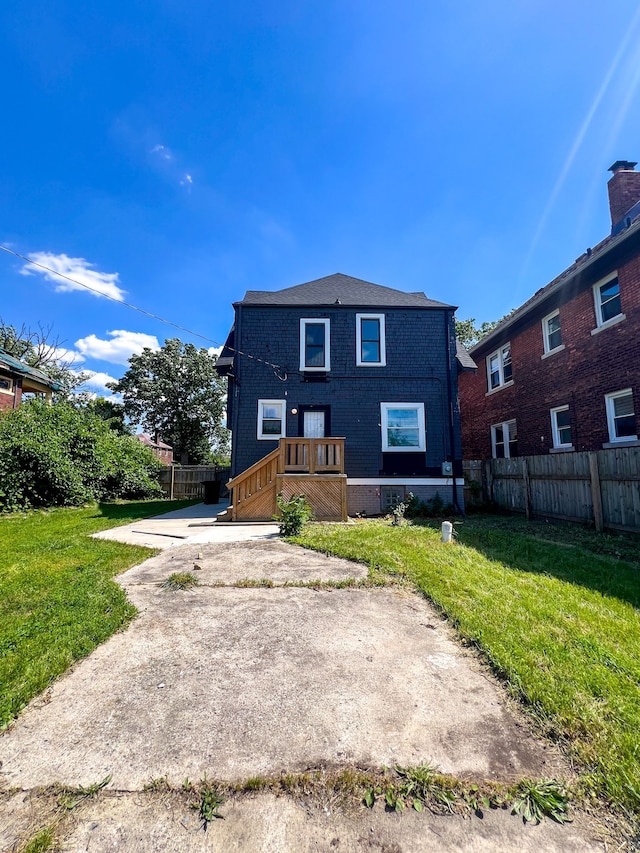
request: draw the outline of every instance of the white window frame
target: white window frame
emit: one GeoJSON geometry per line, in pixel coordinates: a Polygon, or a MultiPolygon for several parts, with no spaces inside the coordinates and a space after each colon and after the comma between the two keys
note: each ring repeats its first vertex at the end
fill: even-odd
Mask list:
{"type": "Polygon", "coordinates": [[[633,399],[633,392],[632,388],[622,389],[622,390],[605,395],[605,401],[609,438],[610,444],[615,444],[626,443],[638,440],[637,431],[635,435],[616,437],[614,400],[621,397],[631,396],[634,406],[634,415],[636,418],[636,431],[637,429],[637,415],[635,411],[635,402],[633,399]]]}
{"type": "Polygon", "coordinates": [[[360,313],[356,313],[356,365],[359,367],[382,367],[386,366],[386,350],[385,327],[385,314],[360,313]],[[362,320],[377,320],[379,323],[380,337],[379,344],[380,360],[375,362],[362,360],[362,320]]]}
{"type": "Polygon", "coordinates": [[[7,381],[9,384],[9,388],[0,388],[0,393],[5,393],[13,396],[15,388],[14,380],[9,376],[3,375],[0,377],[3,381],[7,381]]]}
{"type": "Polygon", "coordinates": [[[560,437],[560,428],[557,421],[557,415],[562,412],[569,411],[569,405],[562,405],[564,406],[554,407],[550,411],[553,445],[554,449],[573,449],[573,442],[563,443],[560,437]]]}
{"type": "Polygon", "coordinates": [[[381,426],[382,452],[426,452],[426,436],[425,413],[424,403],[392,402],[381,402],[381,426]],[[418,426],[418,434],[419,442],[418,446],[399,446],[389,445],[388,438],[388,412],[392,409],[404,409],[417,411],[418,426]]]}
{"type": "Polygon", "coordinates": [[[492,458],[498,458],[496,454],[496,428],[502,428],[504,440],[504,457],[499,458],[512,458],[510,452],[511,435],[510,428],[512,424],[516,426],[516,440],[517,438],[517,424],[516,419],[511,419],[508,421],[491,425],[491,438],[492,458]]]}
{"type": "Polygon", "coordinates": [[[595,283],[592,288],[594,301],[596,324],[596,328],[592,331],[592,335],[601,329],[605,329],[612,325],[616,324],[622,320],[626,319],[626,315],[622,312],[621,293],[619,280],[617,270],[609,275],[595,283]],[[609,283],[614,279],[618,279],[618,298],[620,302],[620,312],[607,320],[603,320],[602,311],[601,288],[609,283]]]}
{"type": "MultiPolygon", "coordinates": [[[[550,339],[548,323],[553,319],[560,316],[560,311],[557,309],[542,319],[543,343],[544,355],[549,355],[562,350],[565,348],[562,342],[556,347],[550,347],[550,339]]],[[[560,324],[560,333],[562,337],[562,324],[560,324]]]]}
{"type": "Polygon", "coordinates": [[[307,372],[326,372],[330,371],[330,320],[327,318],[300,318],[300,371],[307,372]],[[306,324],[324,325],[325,329],[325,364],[322,366],[307,366],[305,362],[306,352],[306,347],[305,343],[306,337],[306,324]]]}
{"type": "Polygon", "coordinates": [[[287,401],[279,399],[258,399],[258,406],[257,429],[257,436],[258,440],[265,440],[276,441],[286,436],[286,427],[287,401]],[[268,405],[279,405],[282,407],[281,430],[279,434],[263,434],[263,421],[273,419],[264,417],[264,407],[268,405]]]}
{"type": "Polygon", "coordinates": [[[513,365],[510,342],[506,342],[486,357],[487,383],[487,394],[494,393],[504,387],[510,386],[513,382],[513,378],[509,379],[505,381],[504,376],[504,351],[509,348],[510,354],[510,359],[512,374],[513,377],[513,365]],[[494,387],[492,387],[491,380],[491,360],[497,356],[498,360],[498,369],[499,383],[494,387]]]}

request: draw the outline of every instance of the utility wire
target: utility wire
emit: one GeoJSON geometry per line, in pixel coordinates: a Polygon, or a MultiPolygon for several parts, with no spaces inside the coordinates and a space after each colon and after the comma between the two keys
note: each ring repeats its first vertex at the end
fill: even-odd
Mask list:
{"type": "Polygon", "coordinates": [[[100,290],[33,260],[1,244],[0,250],[12,255],[24,261],[30,265],[34,266],[88,290],[96,294],[129,308],[150,318],[177,329],[219,347],[223,347],[235,353],[266,365],[274,369],[278,378],[283,379],[277,372],[282,370],[282,366],[270,362],[259,357],[232,347],[221,344],[215,340],[132,304],[105,293],[100,290]]]}

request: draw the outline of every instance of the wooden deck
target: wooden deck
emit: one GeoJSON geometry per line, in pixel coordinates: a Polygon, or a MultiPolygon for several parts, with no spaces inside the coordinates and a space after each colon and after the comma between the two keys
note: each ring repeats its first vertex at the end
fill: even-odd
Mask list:
{"type": "Polygon", "coordinates": [[[227,483],[232,495],[231,521],[270,520],[278,513],[276,499],[281,492],[286,499],[296,495],[304,494],[317,520],[332,521],[347,521],[346,475],[344,471],[344,438],[280,438],[279,447],[227,483]]]}

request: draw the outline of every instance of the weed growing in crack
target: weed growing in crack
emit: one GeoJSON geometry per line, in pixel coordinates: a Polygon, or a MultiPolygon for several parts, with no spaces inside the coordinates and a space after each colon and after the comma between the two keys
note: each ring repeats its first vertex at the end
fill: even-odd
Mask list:
{"type": "Polygon", "coordinates": [[[220,788],[214,783],[208,783],[205,775],[200,791],[199,802],[193,804],[192,808],[198,811],[203,830],[207,830],[209,823],[217,819],[224,819],[223,815],[219,813],[219,808],[224,804],[225,799],[220,788]]]}
{"type": "Polygon", "coordinates": [[[58,801],[60,806],[68,810],[72,810],[85,800],[92,798],[111,781],[112,776],[110,774],[102,780],[86,787],[80,787],[73,789],[64,789],[60,796],[58,801]]]}
{"type": "Polygon", "coordinates": [[[559,823],[569,822],[571,819],[568,814],[568,797],[565,788],[555,780],[532,781],[527,779],[520,782],[516,790],[516,798],[512,807],[512,814],[521,815],[525,823],[530,822],[539,823],[546,816],[559,823]]]}
{"type": "Polygon", "coordinates": [[[172,591],[187,590],[195,586],[199,585],[198,579],[192,574],[188,572],[178,572],[170,575],[161,585],[163,589],[172,591]]]}

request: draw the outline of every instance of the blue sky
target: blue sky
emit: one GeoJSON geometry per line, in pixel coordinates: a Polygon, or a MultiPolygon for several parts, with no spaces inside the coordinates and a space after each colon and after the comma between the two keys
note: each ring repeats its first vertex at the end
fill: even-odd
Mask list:
{"type": "MultiPolygon", "coordinates": [[[[0,62],[3,66],[3,130],[0,136],[0,244],[222,343],[232,320],[231,303],[250,289],[280,289],[338,271],[459,305],[459,317],[493,320],[518,305],[608,233],[607,169],[615,159],[640,159],[640,14],[631,0],[587,4],[571,0],[463,0],[455,4],[345,0],[261,2],[77,0],[18,0],[0,9],[0,62]]],[[[129,353],[178,333],[117,303],[81,290],[0,252],[1,318],[12,325],[48,325],[95,375],[94,388],[124,372],[129,353]]]]}

